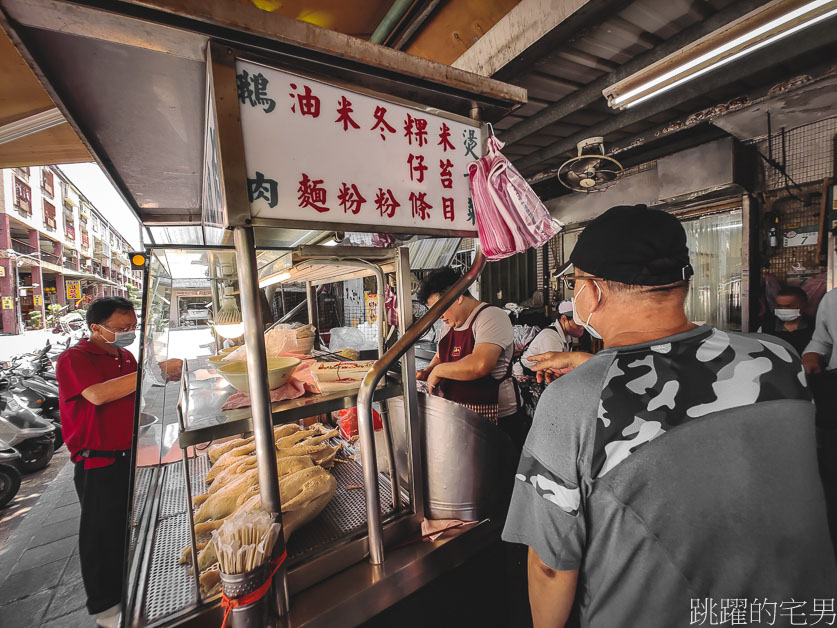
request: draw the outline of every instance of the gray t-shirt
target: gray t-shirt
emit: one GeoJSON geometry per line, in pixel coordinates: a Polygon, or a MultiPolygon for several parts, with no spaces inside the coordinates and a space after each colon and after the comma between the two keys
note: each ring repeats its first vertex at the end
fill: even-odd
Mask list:
{"type": "MultiPolygon", "coordinates": [[[[837,568],[828,534],[822,486],[817,472],[812,403],[799,358],[783,341],[767,336],[729,333],[704,325],[688,332],[646,344],[607,349],[549,386],[541,398],[520,461],[503,540],[530,545],[547,566],[560,570],[580,570],[577,596],[582,626],[633,626],[654,627],[689,626],[694,600],[714,600],[716,611],[729,599],[782,601],[832,599],[837,588],[837,568]]],[[[790,622],[777,614],[775,626],[790,622]]]]}

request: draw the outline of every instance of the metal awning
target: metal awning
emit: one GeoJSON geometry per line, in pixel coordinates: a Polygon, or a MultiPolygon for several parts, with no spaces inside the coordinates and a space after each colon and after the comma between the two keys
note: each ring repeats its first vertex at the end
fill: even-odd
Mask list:
{"type": "Polygon", "coordinates": [[[165,0],[122,2],[104,11],[92,6],[99,3],[58,0],[0,0],[4,27],[29,64],[44,83],[50,96],[93,154],[143,223],[147,225],[199,225],[201,221],[201,195],[205,123],[206,51],[209,38],[270,57],[316,75],[350,82],[461,115],[469,115],[476,105],[485,120],[495,121],[526,101],[525,90],[292,19],[236,2],[188,3],[165,0]]]}

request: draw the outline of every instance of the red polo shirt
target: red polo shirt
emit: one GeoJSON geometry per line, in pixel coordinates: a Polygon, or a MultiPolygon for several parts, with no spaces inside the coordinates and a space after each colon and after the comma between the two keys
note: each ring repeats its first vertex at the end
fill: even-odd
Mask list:
{"type": "MultiPolygon", "coordinates": [[[[59,390],[59,405],[63,437],[74,462],[81,459],[80,452],[85,449],[114,451],[130,449],[132,441],[135,394],[130,394],[120,399],[98,406],[89,402],[81,393],[90,386],[123,376],[137,371],[137,363],[131,352],[118,347],[118,356],[113,356],[83,338],[79,343],[63,352],[58,358],[56,372],[59,390]]],[[[85,458],[85,469],[108,466],[114,462],[114,458],[85,458]]]]}

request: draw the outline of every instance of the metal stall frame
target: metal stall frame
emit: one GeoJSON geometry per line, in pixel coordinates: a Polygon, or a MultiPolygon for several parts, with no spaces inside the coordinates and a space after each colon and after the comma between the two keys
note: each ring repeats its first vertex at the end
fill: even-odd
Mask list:
{"type": "MultiPolygon", "coordinates": [[[[177,51],[193,62],[197,50],[204,50],[208,84],[217,119],[221,212],[225,217],[221,241],[200,247],[204,249],[221,248],[235,240],[246,335],[252,350],[248,352],[248,379],[253,392],[252,425],[259,448],[258,464],[261,483],[275,483],[276,469],[262,454],[269,440],[273,417],[267,399],[266,359],[253,258],[256,230],[275,227],[311,229],[311,224],[261,220],[250,216],[234,66],[236,58],[283,68],[335,84],[348,79],[353,88],[393,102],[408,102],[383,93],[389,91],[420,102],[407,103],[432,114],[467,122],[464,114],[484,108],[495,118],[525,102],[525,92],[519,88],[439,66],[320,29],[242,8],[233,13],[209,3],[169,3],[165,0],[126,0],[106,9],[96,0],[0,0],[2,25],[77,134],[146,225],[200,225],[205,239],[208,220],[198,220],[186,204],[155,211],[154,207],[141,207],[136,199],[143,189],[130,187],[122,175],[136,165],[136,159],[109,155],[107,139],[98,136],[98,124],[115,120],[87,119],[87,105],[77,103],[68,108],[67,92],[47,54],[53,32],[65,39],[82,38],[137,50],[150,57],[159,52],[177,51]],[[72,13],[74,19],[64,23],[60,8],[72,13]]],[[[382,553],[367,547],[394,538],[399,531],[414,529],[423,513],[423,482],[412,347],[408,335],[427,325],[474,280],[485,261],[480,254],[465,279],[413,327],[409,298],[409,261],[406,251],[399,251],[397,265],[401,340],[381,359],[359,392],[370,410],[361,421],[364,441],[371,441],[371,402],[376,395],[374,383],[383,377],[382,363],[392,364],[401,356],[406,421],[408,433],[410,477],[413,484],[413,514],[403,513],[385,524],[380,518],[380,498],[367,495],[377,478],[366,485],[369,535],[356,539],[352,549],[356,563],[368,552],[383,561],[382,553]]],[[[365,595],[382,588],[383,581],[392,576],[392,586],[422,581],[443,567],[425,547],[395,557],[392,569],[402,569],[398,576],[373,570],[365,595]],[[422,558],[427,573],[416,573],[408,562],[422,558]]],[[[452,237],[473,236],[475,232],[438,229],[379,227],[376,231],[394,233],[405,232],[452,237]]],[[[387,589],[382,600],[352,610],[357,616],[395,597],[397,592],[387,589]]],[[[365,448],[364,471],[375,464],[374,444],[365,448]]],[[[459,544],[477,543],[485,530],[469,532],[459,544]]],[[[358,225],[331,223],[327,229],[356,230],[358,225]]],[[[223,425],[215,433],[229,435],[241,426],[223,425]]],[[[112,117],[130,114],[130,110],[105,112],[112,117]]],[[[189,620],[183,612],[170,621],[181,623],[189,620]]],[[[299,416],[307,410],[302,405],[287,416],[299,416]]],[[[319,581],[311,569],[307,585],[319,581]]],[[[190,115],[191,100],[181,106],[190,115]]],[[[278,504],[278,495],[270,495],[268,501],[278,504]]],[[[188,449],[188,434],[179,443],[188,449]]],[[[159,504],[154,504],[148,514],[155,514],[159,504]]],[[[455,540],[444,548],[458,546],[455,540]]]]}
{"type": "MultiPolygon", "coordinates": [[[[308,283],[312,286],[329,281],[338,281],[345,275],[357,276],[358,272],[384,280],[385,273],[394,272],[398,290],[408,290],[410,278],[408,249],[366,249],[369,260],[362,259],[364,248],[348,247],[347,259],[342,261],[340,248],[309,246],[301,246],[295,256],[294,273],[298,269],[312,278],[308,283]],[[319,268],[324,266],[335,269],[326,280],[319,268]],[[326,254],[330,257],[325,265],[320,257],[326,254]]],[[[180,464],[186,484],[186,501],[190,503],[193,487],[200,485],[201,475],[195,476],[195,469],[201,469],[193,446],[202,442],[249,431],[254,427],[254,420],[231,414],[229,421],[201,427],[189,427],[190,391],[187,383],[189,366],[186,362],[180,385],[180,395],[177,407],[180,432],[178,442],[181,452],[180,464]]],[[[369,551],[367,535],[355,533],[321,550],[301,564],[290,565],[289,589],[296,592],[306,589],[337,571],[362,561],[369,551]]],[[[415,534],[420,526],[424,506],[420,462],[421,448],[417,440],[418,421],[402,427],[411,432],[407,440],[411,455],[419,456],[418,463],[408,459],[411,468],[410,509],[406,509],[405,493],[398,487],[392,494],[400,500],[388,512],[384,533],[389,543],[400,542],[415,534]]],[[[284,401],[271,406],[270,425],[293,421],[315,414],[356,405],[357,391],[331,393],[326,399],[309,399],[307,404],[291,400],[289,409],[277,409],[284,401]]],[[[204,599],[200,596],[197,576],[192,575],[192,601],[170,615],[171,621],[189,621],[213,612],[217,606],[215,598],[204,599]]],[[[142,616],[148,590],[144,583],[155,568],[151,563],[151,554],[146,551],[136,569],[136,576],[131,579],[139,583],[136,603],[132,607],[132,620],[137,626],[146,623],[142,616]]],[[[383,401],[391,397],[403,395],[406,402],[415,397],[415,381],[410,374],[409,361],[401,367],[403,381],[389,383],[375,390],[374,400],[383,401]]],[[[158,489],[153,498],[158,506],[147,511],[142,523],[150,538],[155,538],[159,505],[158,489]]],[[[197,550],[192,509],[186,508],[189,529],[187,543],[192,549],[192,569],[197,574],[196,564],[197,550]]],[[[152,253],[167,249],[184,250],[201,250],[209,247],[183,247],[173,246],[152,248],[152,253]]],[[[397,471],[393,468],[387,481],[398,477],[397,471]]],[[[387,442],[388,454],[394,462],[396,458],[387,442]]],[[[402,325],[409,325],[409,318],[402,317],[402,325]]],[[[214,251],[231,250],[227,247],[215,247],[214,251]]],[[[147,550],[154,548],[155,541],[148,543],[147,550]]]]}

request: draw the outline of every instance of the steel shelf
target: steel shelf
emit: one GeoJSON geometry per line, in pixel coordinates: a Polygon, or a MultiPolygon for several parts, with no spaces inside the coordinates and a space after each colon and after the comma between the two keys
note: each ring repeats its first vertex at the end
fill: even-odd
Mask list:
{"type": "MultiPolygon", "coordinates": [[[[355,406],[358,393],[347,394],[343,391],[326,395],[307,395],[296,399],[273,403],[273,425],[293,422],[298,420],[355,406]]],[[[252,418],[249,414],[249,409],[240,409],[218,414],[201,419],[202,426],[181,430],[179,436],[179,446],[183,448],[238,434],[253,431],[252,418]],[[246,416],[241,417],[242,411],[247,412],[246,416]]],[[[391,382],[379,388],[374,395],[374,401],[382,401],[402,394],[402,384],[391,382]]]]}

